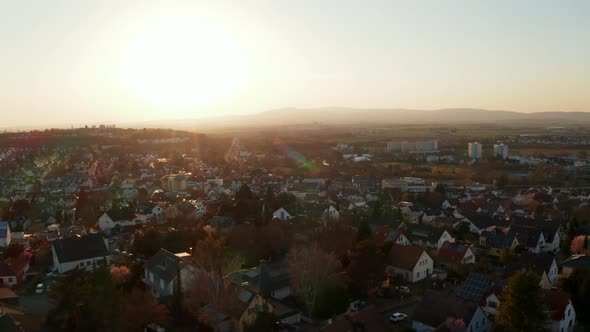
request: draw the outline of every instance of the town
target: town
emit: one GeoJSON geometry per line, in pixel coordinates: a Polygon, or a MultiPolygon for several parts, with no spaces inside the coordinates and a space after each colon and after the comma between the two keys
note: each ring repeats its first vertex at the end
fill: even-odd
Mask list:
{"type": "Polygon", "coordinates": [[[445,331],[460,332],[521,331],[582,331],[590,326],[590,181],[589,130],[576,126],[560,127],[491,125],[421,126],[377,125],[339,126],[318,123],[200,133],[167,129],[126,129],[111,125],[92,125],[75,128],[0,133],[0,331],[376,331],[445,331]]]}

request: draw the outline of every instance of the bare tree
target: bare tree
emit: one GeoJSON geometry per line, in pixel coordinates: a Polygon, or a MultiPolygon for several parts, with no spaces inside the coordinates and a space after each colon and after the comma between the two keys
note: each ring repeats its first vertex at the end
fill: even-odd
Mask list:
{"type": "Polygon", "coordinates": [[[295,248],[290,251],[289,258],[289,268],[291,276],[291,283],[296,292],[300,294],[305,304],[307,310],[307,314],[311,316],[316,303],[318,291],[322,286],[329,282],[335,282],[342,269],[341,265],[334,254],[324,252],[316,242],[307,247],[295,248]]]}

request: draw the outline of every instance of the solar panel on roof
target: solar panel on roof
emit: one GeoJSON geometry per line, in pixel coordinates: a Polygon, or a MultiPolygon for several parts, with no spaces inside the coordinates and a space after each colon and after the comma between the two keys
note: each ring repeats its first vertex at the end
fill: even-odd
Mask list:
{"type": "Polygon", "coordinates": [[[490,289],[492,285],[491,280],[487,276],[475,273],[471,273],[465,281],[462,288],[461,293],[461,297],[467,300],[472,301],[479,302],[482,298],[490,289]]]}

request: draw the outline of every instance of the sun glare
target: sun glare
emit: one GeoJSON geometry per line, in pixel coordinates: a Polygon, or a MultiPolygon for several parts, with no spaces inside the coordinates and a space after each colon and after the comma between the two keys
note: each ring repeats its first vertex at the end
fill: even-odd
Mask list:
{"type": "Polygon", "coordinates": [[[190,108],[210,105],[230,97],[237,92],[245,78],[246,64],[243,49],[235,37],[214,24],[194,17],[170,17],[154,21],[137,33],[128,45],[127,53],[122,65],[122,76],[126,89],[137,98],[152,106],[163,108],[190,108]]]}

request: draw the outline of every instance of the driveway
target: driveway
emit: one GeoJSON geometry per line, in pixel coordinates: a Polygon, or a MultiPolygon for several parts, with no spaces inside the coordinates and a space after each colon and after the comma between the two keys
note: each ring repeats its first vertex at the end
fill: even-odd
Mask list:
{"type": "Polygon", "coordinates": [[[42,294],[38,295],[20,296],[20,305],[25,309],[25,314],[32,315],[41,315],[46,316],[49,311],[55,307],[55,305],[52,300],[48,298],[47,294],[42,294]]]}

